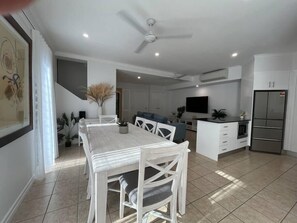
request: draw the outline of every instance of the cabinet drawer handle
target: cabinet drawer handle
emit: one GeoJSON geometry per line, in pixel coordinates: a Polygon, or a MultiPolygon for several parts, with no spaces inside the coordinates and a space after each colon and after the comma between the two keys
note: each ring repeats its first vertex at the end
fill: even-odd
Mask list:
{"type": "Polygon", "coordinates": [[[222,148],[222,151],[226,151],[227,149],[228,148],[224,148],[223,150],[222,148]]]}
{"type": "Polygon", "coordinates": [[[275,84],[274,80],[272,83],[272,87],[274,88],[275,84]]]}
{"type": "Polygon", "coordinates": [[[221,143],[227,143],[229,141],[224,141],[221,143]]]}
{"type": "Polygon", "coordinates": [[[224,128],[228,128],[228,126],[224,126],[224,128]]]}
{"type": "Polygon", "coordinates": [[[269,89],[271,86],[271,82],[269,80],[269,89]]]}
{"type": "Polygon", "coordinates": [[[242,141],[239,143],[246,143],[248,141],[244,140],[246,141],[242,141]]]}
{"type": "Polygon", "coordinates": [[[222,135],[226,136],[229,134],[226,133],[222,135]]]}

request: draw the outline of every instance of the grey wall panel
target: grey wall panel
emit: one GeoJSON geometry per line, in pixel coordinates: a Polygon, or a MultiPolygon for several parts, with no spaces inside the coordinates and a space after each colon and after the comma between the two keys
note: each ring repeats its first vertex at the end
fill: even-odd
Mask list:
{"type": "Polygon", "coordinates": [[[78,97],[85,100],[86,98],[83,92],[83,91],[87,86],[87,62],[83,62],[73,61],[62,59],[57,59],[57,83],[59,84],[74,94],[78,97]]]}

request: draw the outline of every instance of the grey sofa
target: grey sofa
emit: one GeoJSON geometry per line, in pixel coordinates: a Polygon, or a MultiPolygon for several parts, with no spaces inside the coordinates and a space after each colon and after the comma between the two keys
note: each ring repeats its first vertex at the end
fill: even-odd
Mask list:
{"type": "Polygon", "coordinates": [[[176,129],[173,141],[177,143],[183,142],[185,140],[186,132],[186,124],[184,123],[168,123],[168,118],[164,116],[159,115],[154,113],[144,112],[138,111],[136,115],[134,117],[133,122],[135,122],[135,120],[136,116],[148,119],[154,121],[162,123],[171,125],[176,127],[176,129]]]}

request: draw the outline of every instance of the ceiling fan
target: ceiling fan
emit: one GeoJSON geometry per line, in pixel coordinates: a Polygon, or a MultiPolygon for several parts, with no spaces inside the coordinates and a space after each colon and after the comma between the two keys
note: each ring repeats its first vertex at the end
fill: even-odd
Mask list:
{"type": "Polygon", "coordinates": [[[140,53],[149,43],[152,43],[159,39],[177,39],[188,38],[192,38],[193,34],[173,35],[156,35],[153,31],[152,29],[154,25],[156,22],[156,20],[152,18],[148,18],[146,21],[146,22],[148,26],[148,30],[147,30],[140,25],[132,16],[125,11],[122,10],[117,13],[120,17],[137,30],[142,34],[144,35],[144,40],[137,48],[134,52],[136,53],[140,53]]]}

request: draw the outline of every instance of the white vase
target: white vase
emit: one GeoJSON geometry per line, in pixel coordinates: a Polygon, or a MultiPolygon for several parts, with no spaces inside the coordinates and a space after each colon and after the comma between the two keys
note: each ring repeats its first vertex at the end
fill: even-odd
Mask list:
{"type": "Polygon", "coordinates": [[[101,114],[102,116],[102,106],[98,106],[98,119],[101,114]]]}

